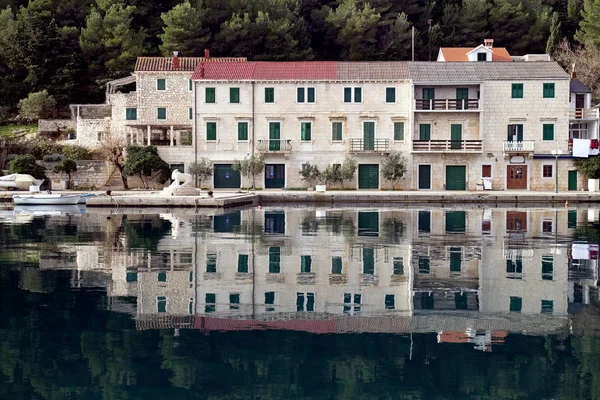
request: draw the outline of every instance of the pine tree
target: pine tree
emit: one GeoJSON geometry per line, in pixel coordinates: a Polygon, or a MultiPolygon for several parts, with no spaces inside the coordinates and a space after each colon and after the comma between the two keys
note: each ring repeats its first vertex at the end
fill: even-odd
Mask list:
{"type": "Polygon", "coordinates": [[[559,21],[559,16],[557,12],[552,13],[552,18],[550,31],[550,35],[548,38],[546,46],[546,54],[553,54],[559,44],[560,36],[561,23],[559,21]]]}
{"type": "Polygon", "coordinates": [[[575,39],[581,43],[586,45],[591,44],[595,45],[596,47],[600,47],[600,0],[585,0],[583,9],[581,13],[583,18],[579,24],[579,28],[575,35],[575,39]]]}
{"type": "Polygon", "coordinates": [[[210,33],[204,24],[206,12],[203,10],[199,10],[192,6],[188,1],[186,1],[176,6],[168,12],[160,15],[164,23],[163,30],[163,34],[159,35],[162,41],[160,48],[163,55],[169,55],[174,51],[178,51],[183,55],[187,56],[200,55],[210,39],[210,33]]]}

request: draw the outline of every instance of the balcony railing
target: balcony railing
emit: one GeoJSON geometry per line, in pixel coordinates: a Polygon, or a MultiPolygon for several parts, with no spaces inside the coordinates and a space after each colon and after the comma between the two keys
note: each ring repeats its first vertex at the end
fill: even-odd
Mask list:
{"type": "Polygon", "coordinates": [[[598,119],[599,117],[599,112],[600,110],[597,108],[589,109],[581,108],[578,108],[574,109],[570,109],[569,112],[569,118],[572,119],[578,119],[589,120],[598,119]]]}
{"type": "Polygon", "coordinates": [[[473,153],[480,153],[483,151],[482,144],[482,140],[414,140],[412,147],[413,152],[441,153],[446,152],[473,153]]]}
{"type": "Polygon", "coordinates": [[[356,138],[358,139],[350,139],[350,152],[356,152],[354,153],[363,152],[389,152],[389,139],[381,139],[365,140],[356,138]]]}
{"type": "Polygon", "coordinates": [[[269,139],[267,140],[258,140],[257,149],[260,152],[274,153],[283,152],[289,152],[292,150],[291,139],[269,139]]]}
{"type": "MultiPolygon", "coordinates": [[[[171,140],[169,139],[151,139],[150,144],[150,145],[157,146],[171,146],[171,140]]],[[[177,145],[175,138],[172,145],[175,146],[177,145]]]]}
{"type": "Polygon", "coordinates": [[[446,111],[475,110],[479,110],[479,99],[415,99],[415,110],[432,111],[446,111]]]}
{"type": "Polygon", "coordinates": [[[535,141],[531,140],[525,141],[503,141],[503,152],[507,153],[514,152],[518,153],[521,152],[534,152],[535,141]]]}

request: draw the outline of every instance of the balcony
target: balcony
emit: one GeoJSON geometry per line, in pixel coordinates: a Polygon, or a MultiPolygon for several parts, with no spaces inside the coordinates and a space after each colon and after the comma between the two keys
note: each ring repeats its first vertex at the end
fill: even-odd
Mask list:
{"type": "Polygon", "coordinates": [[[482,144],[482,140],[414,140],[412,146],[412,152],[433,153],[482,153],[483,149],[482,144]]]}
{"type": "Polygon", "coordinates": [[[357,139],[350,139],[350,153],[362,153],[385,152],[389,152],[389,139],[379,139],[367,140],[361,139],[355,138],[357,139]]]}
{"type": "Polygon", "coordinates": [[[534,149],[535,141],[531,140],[524,141],[503,141],[503,153],[518,153],[529,152],[533,153],[534,149]]]}
{"type": "Polygon", "coordinates": [[[569,109],[569,119],[574,120],[594,120],[599,118],[599,109],[597,108],[590,109],[580,108],[574,109],[569,109]]]}
{"type": "Polygon", "coordinates": [[[257,147],[257,151],[265,153],[283,153],[292,151],[291,139],[269,139],[267,140],[258,140],[257,147]]]}
{"type": "Polygon", "coordinates": [[[459,111],[479,111],[479,99],[415,99],[415,109],[418,111],[450,111],[454,112],[459,111]]]}

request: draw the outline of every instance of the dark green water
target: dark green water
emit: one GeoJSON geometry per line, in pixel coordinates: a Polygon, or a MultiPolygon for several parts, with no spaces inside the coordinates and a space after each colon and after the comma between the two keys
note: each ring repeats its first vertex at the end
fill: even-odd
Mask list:
{"type": "Polygon", "coordinates": [[[600,397],[600,316],[596,248],[588,245],[598,243],[598,209],[371,209],[263,208],[224,213],[216,211],[139,214],[138,210],[99,211],[51,213],[30,210],[6,211],[0,217],[0,399],[443,399],[591,399],[600,397]]]}

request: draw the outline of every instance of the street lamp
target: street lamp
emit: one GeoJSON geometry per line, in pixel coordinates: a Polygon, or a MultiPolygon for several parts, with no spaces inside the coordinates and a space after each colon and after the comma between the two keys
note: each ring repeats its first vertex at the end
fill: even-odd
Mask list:
{"type": "Polygon", "coordinates": [[[555,193],[558,193],[558,157],[563,154],[562,150],[552,150],[551,152],[552,154],[555,158],[555,164],[554,168],[555,180],[555,193]]]}

